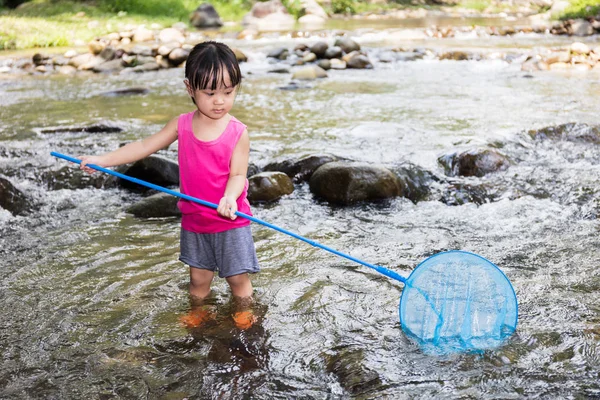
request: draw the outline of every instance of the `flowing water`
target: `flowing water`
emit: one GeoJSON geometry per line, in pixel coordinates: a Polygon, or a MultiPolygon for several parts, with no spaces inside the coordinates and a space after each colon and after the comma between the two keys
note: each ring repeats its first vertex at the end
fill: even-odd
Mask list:
{"type": "MultiPolygon", "coordinates": [[[[289,75],[269,74],[265,51],[280,45],[290,46],[315,39],[267,38],[256,41],[229,41],[249,54],[250,61],[242,65],[245,79],[233,113],[248,125],[251,136],[251,162],[261,167],[271,161],[324,152],[390,167],[409,162],[442,176],[437,157],[454,151],[475,148],[496,148],[512,160],[509,169],[479,178],[452,178],[458,183],[489,186],[499,194],[491,201],[450,206],[434,197],[414,204],[406,198],[337,208],[313,198],[305,182],[275,204],[253,206],[255,216],[366,261],[385,266],[405,276],[423,259],[443,250],[460,249],[477,253],[497,264],[513,283],[520,304],[517,332],[502,348],[475,354],[428,355],[402,333],[397,315],[402,284],[257,224],[252,227],[262,271],[253,277],[259,322],[247,332],[233,326],[229,290],[223,279],[215,280],[213,297],[218,323],[188,331],[177,319],[189,310],[187,267],[178,261],[178,219],[137,219],[123,210],[141,195],[117,189],[50,190],[44,173],[67,165],[49,155],[52,150],[76,156],[107,151],[156,131],[171,118],[192,108],[185,93],[181,68],[139,75],[15,76],[0,78],[0,172],[36,202],[33,214],[18,217],[0,210],[0,350],[0,398],[165,398],[319,398],[600,398],[600,324],[599,213],[600,147],[595,143],[564,140],[533,140],[526,131],[571,122],[597,124],[600,107],[600,78],[592,73],[521,73],[519,63],[500,60],[377,62],[377,54],[393,47],[466,48],[476,51],[525,53],[528,49],[570,43],[569,39],[538,35],[519,35],[509,38],[412,39],[409,31],[368,29],[358,38],[374,60],[373,70],[330,71],[328,77],[299,90],[279,90],[289,82],[289,75]],[[100,123],[112,123],[124,129],[123,133],[43,133],[42,128],[100,123]],[[134,86],[147,87],[148,94],[106,98],[102,92],[134,86]]],[[[176,160],[176,145],[160,154],[176,160]]]]}

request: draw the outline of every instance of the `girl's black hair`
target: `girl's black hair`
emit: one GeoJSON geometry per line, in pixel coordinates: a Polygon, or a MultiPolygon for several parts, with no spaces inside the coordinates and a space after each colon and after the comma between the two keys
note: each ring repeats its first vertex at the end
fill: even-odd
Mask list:
{"type": "Polygon", "coordinates": [[[222,43],[213,41],[208,41],[197,44],[191,51],[186,62],[185,71],[185,76],[189,83],[192,89],[209,90],[215,90],[221,86],[225,86],[224,75],[227,70],[232,88],[241,84],[242,76],[237,59],[233,51],[226,45],[222,43]]]}

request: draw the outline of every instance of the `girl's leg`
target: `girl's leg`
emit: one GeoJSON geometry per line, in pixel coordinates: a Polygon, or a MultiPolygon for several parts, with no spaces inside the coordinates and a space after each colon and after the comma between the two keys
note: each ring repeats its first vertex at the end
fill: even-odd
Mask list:
{"type": "Polygon", "coordinates": [[[251,297],[253,292],[253,288],[248,273],[243,273],[245,274],[241,274],[228,277],[226,279],[231,289],[233,296],[239,298],[247,298],[251,297]]]}
{"type": "Polygon", "coordinates": [[[214,272],[208,270],[197,268],[190,267],[190,281],[189,292],[192,297],[198,299],[203,299],[207,297],[210,293],[210,289],[212,281],[214,276],[214,272]]]}
{"type": "Polygon", "coordinates": [[[195,268],[190,267],[190,282],[189,291],[190,295],[191,309],[189,313],[181,317],[180,320],[187,328],[196,328],[215,318],[215,311],[209,306],[204,304],[204,300],[209,296],[211,283],[213,279],[214,274],[212,271],[195,268]]]}
{"type": "Polygon", "coordinates": [[[234,305],[234,314],[232,315],[235,325],[240,329],[245,330],[251,328],[256,321],[252,308],[252,298],[253,288],[248,274],[244,273],[226,278],[234,297],[233,299],[234,305]]]}

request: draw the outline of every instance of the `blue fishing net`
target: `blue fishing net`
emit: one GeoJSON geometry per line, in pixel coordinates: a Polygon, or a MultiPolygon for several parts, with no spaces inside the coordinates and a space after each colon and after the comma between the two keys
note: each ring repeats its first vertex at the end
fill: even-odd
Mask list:
{"type": "Polygon", "coordinates": [[[401,297],[399,309],[402,328],[406,334],[416,340],[425,352],[440,354],[458,352],[479,351],[498,347],[516,331],[518,314],[516,296],[511,283],[498,267],[484,258],[475,254],[462,251],[449,251],[432,256],[418,265],[408,278],[401,297]]]}

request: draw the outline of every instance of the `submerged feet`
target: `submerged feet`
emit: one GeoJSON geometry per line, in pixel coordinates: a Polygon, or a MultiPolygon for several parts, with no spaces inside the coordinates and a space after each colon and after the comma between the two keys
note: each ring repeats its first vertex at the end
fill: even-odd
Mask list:
{"type": "Polygon", "coordinates": [[[252,327],[257,320],[257,319],[252,310],[246,310],[244,311],[240,311],[233,314],[232,317],[236,327],[242,330],[246,330],[252,327]]]}
{"type": "Polygon", "coordinates": [[[216,312],[212,308],[206,307],[200,307],[193,309],[187,314],[180,317],[180,321],[185,327],[190,328],[196,328],[206,324],[208,322],[216,319],[216,312]]]}

